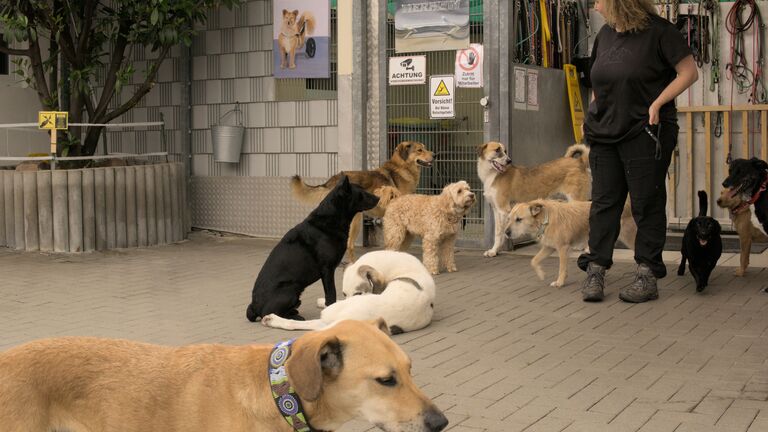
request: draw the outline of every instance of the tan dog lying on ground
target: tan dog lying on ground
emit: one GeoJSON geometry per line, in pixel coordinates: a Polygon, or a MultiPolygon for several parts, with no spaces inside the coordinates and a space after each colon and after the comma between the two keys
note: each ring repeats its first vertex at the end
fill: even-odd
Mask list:
{"type": "MultiPolygon", "coordinates": [[[[170,347],[120,340],[74,337],[35,341],[0,354],[0,432],[49,432],[53,430],[75,432],[193,432],[213,431],[244,432],[264,431],[275,432],[310,431],[290,426],[272,396],[273,389],[280,394],[287,392],[285,377],[303,406],[304,419],[316,430],[334,430],[357,415],[387,431],[441,431],[447,424],[447,419],[415,385],[410,374],[411,363],[408,356],[389,338],[385,322],[344,321],[326,330],[307,333],[295,340],[285,361],[285,352],[270,345],[229,346],[219,345],[199,345],[170,347]]],[[[295,408],[293,395],[287,394],[281,398],[283,409],[295,408]]]]}
{"type": "Polygon", "coordinates": [[[422,237],[423,242],[423,264],[433,274],[439,274],[441,264],[450,272],[457,271],[454,255],[454,247],[461,220],[475,202],[475,197],[466,181],[461,181],[445,186],[441,194],[434,196],[412,194],[397,198],[389,204],[383,219],[385,247],[391,250],[405,250],[409,247],[414,235],[422,237]]]}
{"type": "MultiPolygon", "coordinates": [[[[293,177],[291,181],[291,187],[294,197],[304,203],[315,205],[320,202],[335,185],[343,175],[347,175],[351,183],[359,185],[369,192],[376,194],[376,190],[383,186],[395,187],[401,195],[410,194],[415,191],[420,179],[420,167],[430,167],[433,161],[433,153],[427,149],[422,143],[410,141],[403,141],[395,149],[390,160],[377,169],[365,171],[345,171],[335,175],[322,185],[312,186],[306,185],[298,175],[293,177]]],[[[348,259],[351,263],[355,259],[354,254],[355,242],[360,232],[362,225],[362,212],[355,217],[350,227],[347,252],[348,259]]],[[[381,206],[365,213],[374,217],[383,217],[385,209],[381,206]]]]}
{"type": "MultiPolygon", "coordinates": [[[[588,241],[589,229],[589,215],[591,203],[586,201],[577,201],[567,202],[552,200],[535,200],[530,202],[516,204],[508,215],[508,223],[504,232],[510,239],[528,235],[536,239],[541,244],[541,249],[531,261],[531,265],[540,279],[544,281],[545,275],[540,263],[555,251],[559,253],[559,272],[557,280],[549,285],[557,288],[563,286],[567,272],[567,260],[569,251],[575,247],[585,247],[588,241]]],[[[619,238],[629,249],[634,249],[637,227],[633,218],[628,199],[621,217],[621,228],[619,238]]]]}
{"type": "Polygon", "coordinates": [[[565,156],[530,168],[514,166],[503,144],[498,142],[489,142],[479,147],[477,166],[478,175],[484,186],[483,194],[492,207],[494,214],[494,245],[483,254],[488,257],[496,256],[503,245],[505,228],[507,224],[506,218],[514,203],[524,202],[548,198],[556,194],[563,194],[568,200],[584,201],[589,199],[591,181],[589,172],[588,147],[581,144],[572,145],[565,151],[565,156]]]}
{"type": "Polygon", "coordinates": [[[755,226],[752,220],[752,212],[749,206],[744,206],[744,198],[739,194],[734,194],[732,188],[726,188],[721,191],[720,196],[717,200],[717,205],[722,208],[728,209],[734,228],[737,232],[740,244],[740,264],[734,273],[737,276],[743,276],[749,265],[751,248],[753,241],[760,242],[768,242],[768,236],[755,226]]]}

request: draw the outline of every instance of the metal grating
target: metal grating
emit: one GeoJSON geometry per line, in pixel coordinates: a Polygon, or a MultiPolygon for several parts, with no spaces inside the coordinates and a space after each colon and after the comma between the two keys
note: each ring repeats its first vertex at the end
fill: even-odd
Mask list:
{"type": "MultiPolygon", "coordinates": [[[[484,237],[484,202],[481,183],[476,172],[477,161],[476,148],[484,139],[483,109],[478,101],[484,96],[483,88],[456,88],[456,118],[449,120],[429,120],[429,84],[412,86],[388,86],[386,103],[387,117],[387,147],[389,156],[398,143],[405,140],[421,141],[437,156],[432,168],[422,169],[421,180],[416,193],[425,194],[439,194],[445,185],[461,180],[467,181],[478,198],[477,204],[471,209],[458,239],[474,244],[482,244],[484,237]]],[[[436,51],[410,54],[427,56],[427,75],[454,75],[456,51],[436,51]]],[[[470,43],[483,43],[483,0],[470,0],[470,43]]],[[[395,52],[394,1],[388,0],[387,24],[387,58],[399,55],[395,52]]]]}

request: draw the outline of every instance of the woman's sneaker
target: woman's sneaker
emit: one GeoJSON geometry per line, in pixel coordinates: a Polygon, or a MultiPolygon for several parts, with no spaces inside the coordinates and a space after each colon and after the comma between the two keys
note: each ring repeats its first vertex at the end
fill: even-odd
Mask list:
{"type": "Polygon", "coordinates": [[[587,269],[587,277],[584,282],[581,289],[584,302],[598,302],[602,301],[604,297],[605,279],[605,267],[599,265],[592,262],[589,262],[587,269]]]}
{"type": "Polygon", "coordinates": [[[636,303],[640,303],[648,301],[658,299],[657,279],[652,273],[649,267],[641,263],[638,268],[634,282],[630,285],[621,289],[618,297],[625,302],[636,303]]]}

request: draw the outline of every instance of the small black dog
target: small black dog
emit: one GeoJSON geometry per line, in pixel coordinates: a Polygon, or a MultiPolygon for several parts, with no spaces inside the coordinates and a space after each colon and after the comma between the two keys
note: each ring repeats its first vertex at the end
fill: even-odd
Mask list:
{"type": "Polygon", "coordinates": [[[303,319],[298,314],[300,296],[306,287],[318,280],[322,280],[327,306],[336,301],[334,272],[346,251],[348,235],[351,221],[357,213],[374,208],[379,201],[378,197],[353,184],[345,175],[318,206],[307,218],[288,232],[270,253],[255,282],[252,294],[252,302],[247,309],[247,319],[253,323],[259,318],[273,313],[288,319],[303,319]]]}
{"type": "Polygon", "coordinates": [[[705,191],[698,191],[700,209],[699,216],[691,219],[684,232],[681,251],[682,257],[678,271],[678,275],[684,275],[686,260],[689,260],[689,269],[696,282],[696,291],[701,293],[707,285],[710,275],[722,253],[721,226],[714,218],[707,216],[707,195],[705,191]]]}
{"type": "MultiPolygon", "coordinates": [[[[768,193],[766,189],[768,186],[768,162],[753,157],[749,160],[745,159],[734,159],[729,166],[729,174],[722,184],[723,187],[731,190],[731,196],[741,196],[743,201],[742,206],[747,207],[752,203],[755,208],[755,214],[763,227],[764,232],[768,235],[768,193]]],[[[741,209],[738,208],[733,211],[737,212],[741,209]]]]}

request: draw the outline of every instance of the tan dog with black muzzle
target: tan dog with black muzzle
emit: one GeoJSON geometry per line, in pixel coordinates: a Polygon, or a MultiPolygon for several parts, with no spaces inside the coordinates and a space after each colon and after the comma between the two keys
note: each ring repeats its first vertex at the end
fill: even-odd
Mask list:
{"type": "MultiPolygon", "coordinates": [[[[267,431],[274,432],[309,431],[289,426],[272,393],[276,387],[271,380],[277,349],[270,345],[228,346],[223,345],[161,346],[129,341],[78,337],[34,341],[0,354],[0,432],[48,432],[55,429],[76,432],[191,432],[214,431],[241,432],[267,431]]],[[[386,324],[379,320],[374,322],[344,321],[323,331],[309,332],[296,339],[284,364],[288,382],[303,405],[303,414],[313,430],[334,430],[354,417],[361,417],[388,432],[409,431],[437,432],[444,429],[449,421],[415,385],[410,375],[411,359],[388,337],[386,324]]]]}

